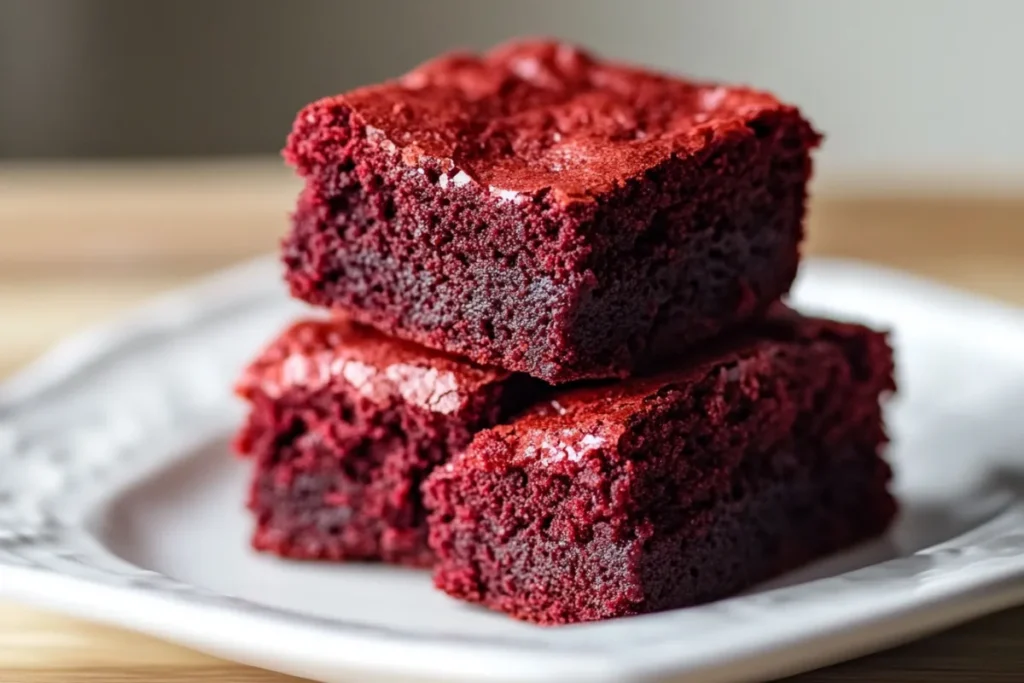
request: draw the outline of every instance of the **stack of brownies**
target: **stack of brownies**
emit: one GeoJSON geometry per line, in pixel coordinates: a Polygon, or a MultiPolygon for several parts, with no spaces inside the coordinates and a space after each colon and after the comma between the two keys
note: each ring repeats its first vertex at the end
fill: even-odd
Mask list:
{"type": "Polygon", "coordinates": [[[249,504],[257,519],[254,547],[290,558],[381,561],[432,568],[435,586],[451,595],[538,623],[555,624],[633,615],[714,600],[884,531],[895,514],[888,467],[879,454],[886,441],[880,400],[893,389],[892,355],[884,335],[859,325],[801,316],[779,302],[797,273],[811,152],[820,138],[797,109],[764,92],[683,80],[597,59],[572,45],[537,41],[512,43],[482,55],[452,54],[424,64],[397,80],[317,101],[298,114],[284,157],[306,181],[282,252],[292,295],[331,313],[294,323],[251,364],[237,387],[252,409],[235,445],[256,463],[249,504]]]}

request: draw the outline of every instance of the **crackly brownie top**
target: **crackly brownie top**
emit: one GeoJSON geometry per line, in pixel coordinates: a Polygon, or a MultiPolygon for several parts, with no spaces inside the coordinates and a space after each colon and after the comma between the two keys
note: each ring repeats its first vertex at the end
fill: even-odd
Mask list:
{"type": "MultiPolygon", "coordinates": [[[[885,334],[853,323],[803,316],[779,303],[759,324],[689,355],[686,360],[659,373],[616,382],[584,385],[568,388],[536,404],[512,422],[480,433],[469,449],[457,457],[465,465],[491,469],[535,463],[547,467],[573,468],[595,450],[614,451],[622,435],[670,392],[724,394],[756,396],[762,379],[777,373],[778,355],[785,349],[825,342],[847,350],[842,351],[860,374],[857,379],[876,393],[895,389],[892,378],[892,358],[885,334]],[[866,351],[849,351],[858,346],[866,351]]],[[[705,405],[704,421],[726,427],[728,408],[720,398],[705,405]]]]}
{"type": "Polygon", "coordinates": [[[381,402],[399,398],[413,405],[442,414],[458,413],[482,388],[508,378],[509,373],[484,367],[381,334],[370,328],[338,318],[302,320],[290,327],[257,357],[244,372],[236,387],[238,394],[248,399],[258,392],[277,399],[291,390],[316,391],[334,386],[343,391],[356,391],[372,401],[381,402]]]}
{"type": "MultiPolygon", "coordinates": [[[[690,363],[684,368],[651,377],[639,377],[612,384],[600,384],[569,389],[535,405],[510,424],[498,426],[480,434],[469,449],[461,455],[464,465],[493,469],[522,466],[532,463],[549,468],[573,469],[595,451],[614,453],[623,434],[667,392],[691,393],[697,385],[709,382],[720,389],[731,383],[741,391],[756,392],[759,377],[770,371],[773,349],[768,341],[750,343],[713,359],[690,363]]],[[[705,417],[712,425],[722,421],[722,415],[710,414],[705,417]]]]}
{"type": "Polygon", "coordinates": [[[674,155],[685,156],[702,149],[716,136],[741,131],[762,113],[784,110],[795,116],[797,111],[768,94],[750,89],[689,81],[626,65],[601,60],[570,44],[548,41],[519,41],[500,46],[485,54],[451,53],[427,62],[398,79],[314,102],[299,114],[286,155],[302,170],[302,144],[315,144],[316,130],[331,124],[341,111],[350,115],[350,125],[410,166],[434,163],[443,171],[438,181],[444,186],[478,182],[503,199],[548,190],[562,200],[592,197],[611,188],[674,155]]]}

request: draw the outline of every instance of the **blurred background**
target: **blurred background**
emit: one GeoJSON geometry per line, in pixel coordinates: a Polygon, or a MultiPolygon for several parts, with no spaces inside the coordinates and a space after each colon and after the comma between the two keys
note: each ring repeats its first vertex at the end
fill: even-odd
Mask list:
{"type": "Polygon", "coordinates": [[[373,2],[240,0],[0,0],[0,313],[51,310],[60,312],[22,332],[18,350],[5,354],[20,361],[33,354],[41,342],[177,281],[274,248],[297,186],[277,155],[296,111],[309,100],[398,75],[422,60],[452,48],[482,49],[517,35],[550,35],[578,41],[605,55],[702,78],[754,84],[798,104],[828,137],[819,155],[810,222],[810,251],[883,261],[1018,300],[1017,260],[1024,252],[1024,95],[1018,72],[1024,63],[1024,3],[1017,0],[770,0],[581,0],[494,2],[471,0],[377,0],[373,2]]]}
{"type": "Polygon", "coordinates": [[[483,48],[518,34],[550,34],[581,42],[607,55],[707,78],[756,84],[800,104],[829,137],[819,163],[823,179],[848,175],[947,174],[972,183],[978,176],[1024,176],[1023,88],[1019,86],[1024,47],[1018,35],[1024,23],[1024,4],[1016,0],[859,0],[855,2],[724,0],[581,0],[494,2],[459,0],[346,2],[342,1],[178,0],[169,3],[126,0],[4,0],[0,5],[0,90],[4,95],[0,119],[0,154],[8,158],[182,158],[275,153],[296,109],[313,98],[395,76],[421,60],[453,47],[483,48]]]}
{"type": "Polygon", "coordinates": [[[1024,3],[1019,0],[715,0],[518,0],[514,2],[463,0],[296,1],[252,0],[0,0],[0,318],[32,316],[33,323],[7,335],[0,371],[19,365],[56,337],[194,276],[276,247],[298,186],[277,155],[296,111],[312,99],[398,75],[422,60],[454,47],[481,49],[517,35],[551,35],[580,42],[605,55],[701,78],[754,84],[800,105],[827,137],[818,159],[809,224],[810,253],[867,258],[1024,303],[1019,274],[1024,253],[1024,96],[1019,73],[1024,61],[1024,3]]]}
{"type": "Polygon", "coordinates": [[[580,42],[605,55],[707,79],[751,83],[798,104],[828,137],[820,153],[809,222],[809,251],[879,261],[1024,302],[1018,275],[1024,253],[1024,93],[1018,72],[1024,63],[1024,3],[1017,0],[715,0],[518,0],[512,3],[471,0],[377,0],[373,2],[240,0],[0,0],[0,318],[34,320],[7,334],[0,371],[19,365],[54,338],[184,280],[275,247],[298,186],[277,155],[296,111],[312,99],[398,75],[422,60],[452,48],[482,49],[517,35],[551,35],[580,42]]]}
{"type": "MultiPolygon", "coordinates": [[[[808,222],[809,254],[858,258],[901,268],[1024,305],[1024,39],[1024,1],[1020,0],[433,0],[172,0],[0,0],[0,377],[18,368],[62,336],[218,268],[275,249],[298,188],[277,155],[297,109],[315,98],[398,75],[425,58],[454,47],[483,48],[516,35],[548,35],[571,39],[613,57],[709,79],[751,83],[798,104],[828,137],[819,157],[808,222]]],[[[69,661],[117,667],[125,661],[183,661],[179,651],[0,604],[0,642],[21,642],[0,654],[42,663],[62,654],[69,661]]],[[[939,651],[957,656],[965,680],[1002,661],[986,648],[997,642],[1019,649],[1021,611],[981,623],[936,645],[920,644],[924,671],[939,651]]],[[[901,661],[897,655],[874,668],[876,680],[901,661]]],[[[1004,680],[1019,680],[1020,668],[1006,670],[1004,680]]]]}

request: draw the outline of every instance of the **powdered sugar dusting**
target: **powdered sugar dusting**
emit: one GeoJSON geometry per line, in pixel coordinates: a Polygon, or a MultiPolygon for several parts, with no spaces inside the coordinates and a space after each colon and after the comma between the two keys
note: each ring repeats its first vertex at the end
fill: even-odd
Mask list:
{"type": "Polygon", "coordinates": [[[518,192],[514,190],[506,189],[490,186],[488,191],[495,196],[501,201],[511,201],[515,202],[520,200],[522,195],[518,192]]]}
{"type": "Polygon", "coordinates": [[[530,459],[537,458],[543,464],[551,464],[562,461],[579,462],[588,455],[602,448],[607,442],[605,438],[593,433],[585,433],[580,435],[578,431],[573,429],[564,429],[561,434],[561,438],[553,439],[545,435],[537,446],[529,445],[524,450],[525,456],[530,459]]]}

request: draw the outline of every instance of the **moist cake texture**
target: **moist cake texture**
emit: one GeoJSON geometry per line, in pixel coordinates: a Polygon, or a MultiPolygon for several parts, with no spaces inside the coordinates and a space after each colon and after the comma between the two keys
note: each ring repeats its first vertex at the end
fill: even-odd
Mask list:
{"type": "Polygon", "coordinates": [[[247,421],[235,439],[236,450],[254,460],[255,468],[248,503],[258,522],[251,543],[258,549],[297,559],[376,560],[419,566],[430,565],[420,484],[431,469],[468,444],[476,430],[496,424],[529,398],[538,385],[524,377],[486,368],[382,335],[371,329],[342,320],[310,319],[293,324],[247,368],[236,389],[251,406],[247,421]]]}
{"type": "Polygon", "coordinates": [[[515,42],[482,55],[451,54],[426,63],[398,79],[316,101],[299,112],[283,155],[307,182],[282,251],[292,294],[313,304],[335,309],[385,332],[485,364],[559,383],[582,378],[623,377],[758,315],[788,290],[797,268],[811,152],[820,138],[797,109],[757,90],[690,81],[598,59],[574,46],[549,41],[515,42]]]}
{"type": "Polygon", "coordinates": [[[557,393],[509,423],[477,434],[470,447],[433,473],[424,488],[430,513],[430,544],[436,554],[435,585],[450,595],[541,624],[561,624],[640,614],[716,600],[884,531],[897,510],[887,487],[892,472],[879,454],[886,441],[880,399],[893,389],[892,356],[884,335],[860,326],[779,313],[747,330],[744,336],[658,374],[606,385],[571,388],[557,393]]]}

